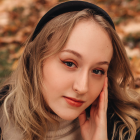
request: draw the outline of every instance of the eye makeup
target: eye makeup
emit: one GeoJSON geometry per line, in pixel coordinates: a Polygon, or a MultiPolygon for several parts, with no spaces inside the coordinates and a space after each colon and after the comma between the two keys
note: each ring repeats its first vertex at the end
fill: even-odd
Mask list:
{"type": "Polygon", "coordinates": [[[61,60],[63,64],[64,64],[68,67],[70,68],[74,68],[78,66],[77,65],[75,61],[71,60],[61,60]]]}
{"type": "Polygon", "coordinates": [[[102,69],[97,69],[93,70],[93,73],[97,75],[104,75],[105,73],[106,72],[102,69]]]}

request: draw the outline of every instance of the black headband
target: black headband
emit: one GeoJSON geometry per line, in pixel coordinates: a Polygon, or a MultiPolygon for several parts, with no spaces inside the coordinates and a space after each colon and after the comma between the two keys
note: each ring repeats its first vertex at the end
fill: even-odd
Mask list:
{"type": "Polygon", "coordinates": [[[32,40],[36,39],[35,38],[39,33],[46,23],[55,17],[59,15],[67,12],[76,11],[80,11],[87,8],[92,9],[96,12],[96,14],[103,16],[110,24],[115,30],[115,28],[114,23],[113,22],[109,15],[102,9],[96,5],[93,4],[88,2],[80,1],[67,1],[69,2],[65,2],[58,5],[54,7],[45,14],[41,19],[37,25],[32,37],[32,40]]]}

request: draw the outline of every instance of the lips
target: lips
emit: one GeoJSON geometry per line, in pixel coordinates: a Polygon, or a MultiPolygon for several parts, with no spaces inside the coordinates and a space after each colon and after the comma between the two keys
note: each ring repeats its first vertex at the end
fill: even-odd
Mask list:
{"type": "Polygon", "coordinates": [[[78,107],[83,106],[81,105],[85,102],[84,101],[75,99],[75,98],[68,97],[64,97],[64,98],[68,104],[74,107],[78,107]]]}

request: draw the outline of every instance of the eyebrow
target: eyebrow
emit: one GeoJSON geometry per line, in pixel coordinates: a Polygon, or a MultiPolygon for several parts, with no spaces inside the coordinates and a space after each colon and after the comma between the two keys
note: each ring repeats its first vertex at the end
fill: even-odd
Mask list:
{"type": "Polygon", "coordinates": [[[109,62],[105,61],[101,62],[96,63],[99,65],[105,65],[103,64],[109,65],[109,62]]]}
{"type": "Polygon", "coordinates": [[[66,49],[68,50],[63,50],[60,52],[68,52],[73,54],[79,58],[83,59],[82,58],[82,56],[78,53],[72,50],[66,49]]]}
{"type": "MultiPolygon", "coordinates": [[[[60,51],[62,52],[66,52],[71,53],[78,57],[78,58],[82,59],[82,57],[79,53],[69,49],[65,50],[60,51]]],[[[102,65],[106,65],[104,64],[109,65],[109,62],[105,61],[101,61],[103,62],[99,62],[95,64],[102,65]]]]}

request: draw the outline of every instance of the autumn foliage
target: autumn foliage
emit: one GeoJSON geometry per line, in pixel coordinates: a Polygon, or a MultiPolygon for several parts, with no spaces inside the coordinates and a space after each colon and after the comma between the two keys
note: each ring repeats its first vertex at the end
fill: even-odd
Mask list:
{"type": "MultiPolygon", "coordinates": [[[[23,1],[16,0],[12,1],[8,0],[0,0],[0,82],[2,82],[10,73],[12,71],[16,68],[18,61],[18,60],[24,49],[24,43],[30,34],[33,30],[39,20],[48,10],[59,2],[65,1],[67,0],[21,0],[23,1]]],[[[128,56],[130,59],[131,68],[135,79],[135,86],[136,90],[140,92],[139,87],[140,89],[140,0],[86,0],[98,5],[99,6],[109,13],[109,14],[112,18],[115,24],[115,28],[123,42],[127,52],[128,56]]]]}

